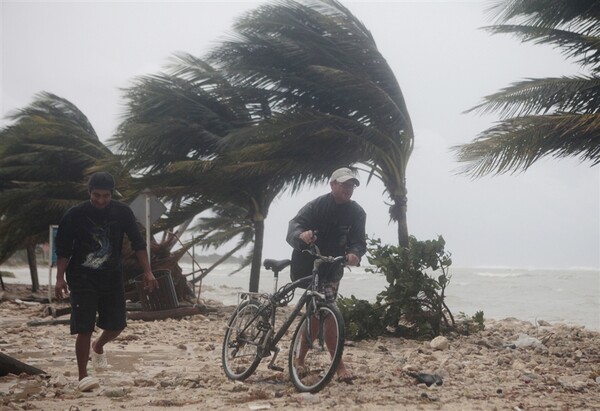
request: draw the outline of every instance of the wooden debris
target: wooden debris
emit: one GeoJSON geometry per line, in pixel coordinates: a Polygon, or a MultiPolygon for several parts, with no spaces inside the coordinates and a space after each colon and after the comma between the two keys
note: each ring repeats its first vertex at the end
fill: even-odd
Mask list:
{"type": "Polygon", "coordinates": [[[35,326],[54,325],[61,325],[70,324],[70,319],[53,319],[51,320],[34,320],[27,322],[28,327],[29,326],[35,326]]]}

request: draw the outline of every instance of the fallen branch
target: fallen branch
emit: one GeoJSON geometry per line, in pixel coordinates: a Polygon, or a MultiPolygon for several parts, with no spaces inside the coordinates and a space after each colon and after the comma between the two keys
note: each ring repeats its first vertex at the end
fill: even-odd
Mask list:
{"type": "Polygon", "coordinates": [[[51,320],[34,320],[27,322],[28,327],[29,326],[35,326],[54,325],[61,325],[70,324],[70,319],[53,319],[51,320]]]}

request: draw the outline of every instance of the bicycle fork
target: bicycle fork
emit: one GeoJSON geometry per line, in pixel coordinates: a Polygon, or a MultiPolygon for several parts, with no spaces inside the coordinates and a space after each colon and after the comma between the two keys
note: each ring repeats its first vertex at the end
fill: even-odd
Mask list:
{"type": "Polygon", "coordinates": [[[318,310],[314,300],[309,303],[310,307],[309,311],[306,317],[307,321],[305,335],[305,342],[307,345],[308,349],[314,349],[316,342],[318,350],[324,351],[326,346],[324,317],[322,317],[322,313],[318,310]]]}

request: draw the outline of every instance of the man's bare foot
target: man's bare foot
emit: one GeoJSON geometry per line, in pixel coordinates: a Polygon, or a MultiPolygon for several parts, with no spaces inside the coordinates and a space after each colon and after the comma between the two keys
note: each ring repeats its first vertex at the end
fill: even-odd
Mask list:
{"type": "Polygon", "coordinates": [[[353,384],[353,380],[356,379],[356,376],[352,374],[353,373],[344,366],[340,366],[338,369],[337,374],[337,380],[340,382],[344,382],[348,384],[353,384]]]}

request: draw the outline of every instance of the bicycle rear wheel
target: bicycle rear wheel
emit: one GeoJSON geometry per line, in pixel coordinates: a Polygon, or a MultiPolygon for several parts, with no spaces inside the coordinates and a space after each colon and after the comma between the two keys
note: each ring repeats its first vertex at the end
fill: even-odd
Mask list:
{"type": "Polygon", "coordinates": [[[260,306],[257,301],[251,300],[244,302],[238,306],[229,321],[225,334],[222,350],[222,363],[226,376],[233,380],[244,380],[250,376],[256,369],[262,358],[261,351],[262,345],[266,332],[264,325],[268,319],[263,315],[259,315],[260,306]]]}
{"type": "Polygon", "coordinates": [[[322,302],[313,312],[304,315],[294,333],[289,356],[289,371],[292,382],[299,391],[315,393],[321,390],[333,377],[342,358],[345,334],[343,317],[336,305],[322,302]]]}

